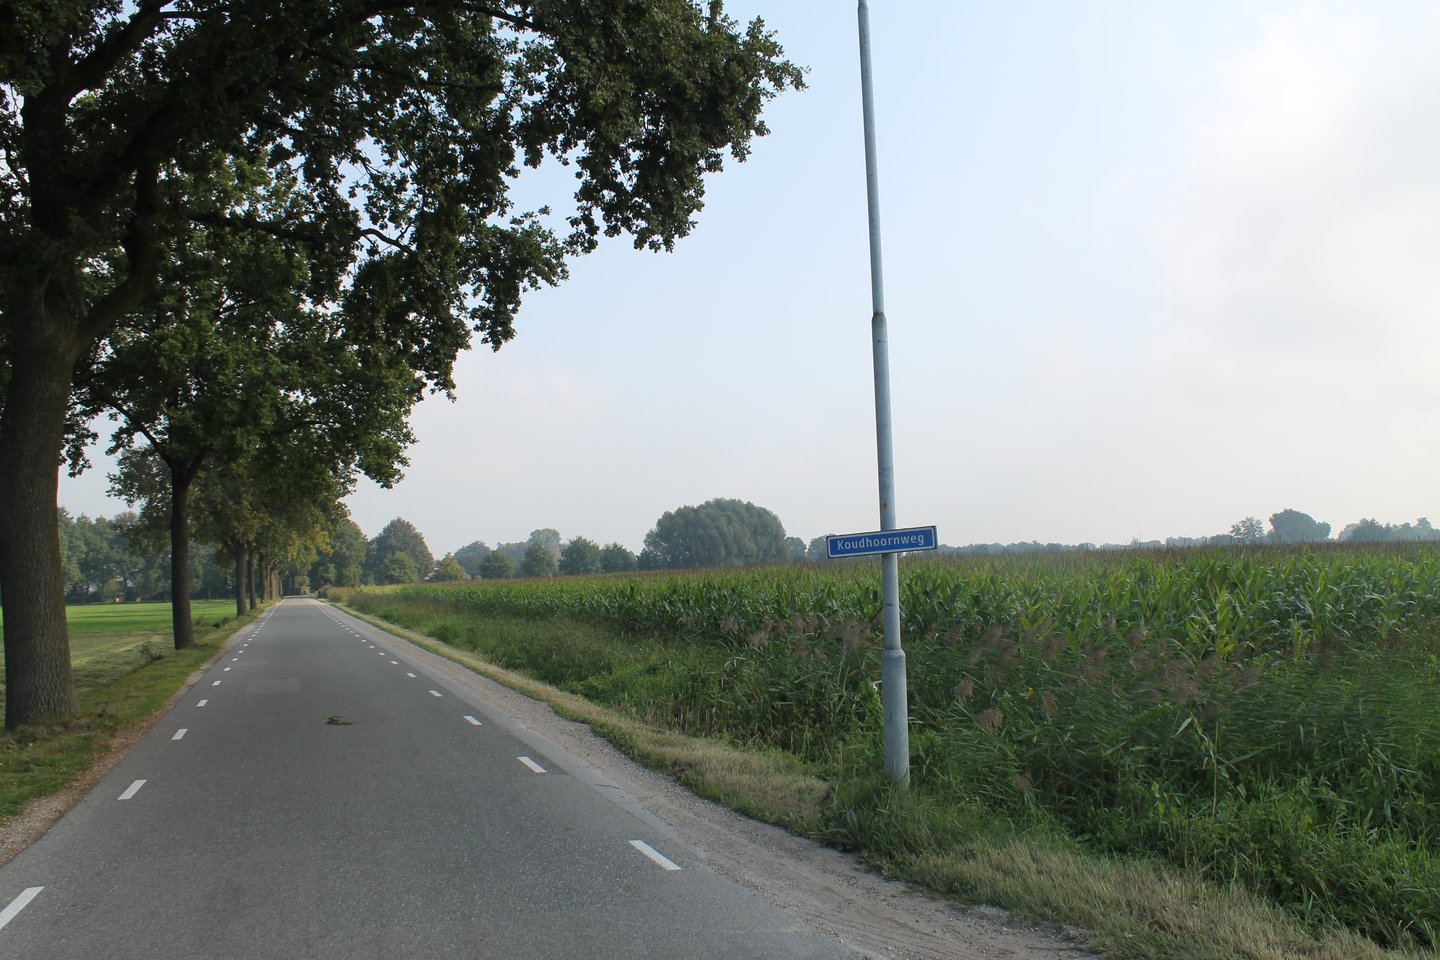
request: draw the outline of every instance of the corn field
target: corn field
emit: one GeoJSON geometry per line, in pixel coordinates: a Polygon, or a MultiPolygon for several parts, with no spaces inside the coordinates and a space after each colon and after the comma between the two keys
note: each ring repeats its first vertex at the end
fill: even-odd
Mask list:
{"type": "MultiPolygon", "coordinates": [[[[913,791],[982,808],[1021,825],[1057,827],[1099,850],[1154,856],[1256,889],[1317,924],[1343,923],[1385,944],[1440,945],[1440,712],[1440,548],[1420,546],[1046,555],[906,561],[901,564],[902,632],[909,668],[913,791]]],[[[691,733],[789,750],[841,781],[875,765],[879,734],[878,673],[880,586],[874,563],[848,562],[764,569],[366,589],[345,595],[348,603],[561,686],[691,733]],[[547,645],[514,642],[477,624],[558,620],[594,628],[583,639],[547,645]]]]}

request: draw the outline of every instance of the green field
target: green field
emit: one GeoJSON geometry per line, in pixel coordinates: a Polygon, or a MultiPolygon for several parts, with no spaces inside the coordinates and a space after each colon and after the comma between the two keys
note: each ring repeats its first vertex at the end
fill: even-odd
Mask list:
{"type": "MultiPolygon", "coordinates": [[[[238,627],[232,601],[197,601],[192,604],[197,643],[195,650],[174,651],[169,604],[110,604],[67,607],[72,661],[82,715],[71,722],[0,733],[0,822],[17,814],[29,800],[62,789],[104,752],[116,730],[146,721],[184,681],[189,674],[214,654],[220,642],[238,627]]],[[[0,686],[0,709],[4,702],[4,690],[0,686]]]]}
{"type": "MultiPolygon", "coordinates": [[[[1002,869],[981,877],[974,864],[1016,838],[1106,862],[1146,862],[1275,904],[1313,935],[1347,928],[1381,946],[1430,951],[1440,942],[1440,711],[1440,548],[1398,547],[1129,553],[938,560],[902,563],[902,603],[911,697],[912,790],[898,795],[880,780],[878,669],[880,595],[875,566],[861,563],[702,573],[373,589],[341,595],[352,606],[655,725],[740,746],[785,751],[830,785],[827,809],[806,829],[894,871],[963,897],[1001,902],[1069,922],[1104,923],[1053,899],[1040,876],[1030,889],[1009,888],[1002,869]]],[[[1141,918],[1125,934],[1136,956],[1196,956],[1170,922],[1141,918]]]]}

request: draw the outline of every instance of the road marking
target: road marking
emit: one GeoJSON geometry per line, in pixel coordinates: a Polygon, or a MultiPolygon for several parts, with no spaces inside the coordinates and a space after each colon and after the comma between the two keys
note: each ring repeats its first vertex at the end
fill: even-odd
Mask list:
{"type": "Polygon", "coordinates": [[[232,668],[227,666],[225,669],[224,667],[222,672],[229,672],[232,668]]]}
{"type": "Polygon", "coordinates": [[[412,672],[407,672],[406,676],[410,678],[416,678],[416,674],[412,672]]]}
{"type": "Polygon", "coordinates": [[[131,784],[118,798],[120,800],[128,800],[132,798],[147,781],[144,779],[138,779],[131,784]]]}
{"type": "Polygon", "coordinates": [[[678,871],[682,868],[668,859],[643,841],[639,840],[630,840],[629,844],[665,870],[670,871],[678,871]]]}
{"type": "Polygon", "coordinates": [[[443,696],[439,691],[432,689],[428,692],[433,696],[439,698],[443,696]]]}
{"type": "Polygon", "coordinates": [[[238,656],[233,658],[232,659],[232,663],[234,662],[238,662],[238,656]]]}
{"type": "Polygon", "coordinates": [[[519,761],[535,773],[540,774],[546,773],[545,769],[529,757],[525,756],[517,757],[519,761]]]}
{"type": "Polygon", "coordinates": [[[217,680],[212,683],[212,686],[217,686],[221,685],[222,681],[217,679],[217,680]]]}
{"type": "Polygon", "coordinates": [[[29,887],[13,900],[0,914],[0,929],[2,929],[32,901],[44,888],[43,886],[29,887]]]}
{"type": "Polygon", "coordinates": [[[393,665],[399,665],[398,661],[391,660],[390,663],[393,665]]]}
{"type": "Polygon", "coordinates": [[[464,718],[467,722],[474,726],[478,726],[482,725],[480,721],[473,716],[469,715],[465,715],[464,718]]]}
{"type": "Polygon", "coordinates": [[[188,728],[181,728],[170,738],[174,741],[180,740],[184,737],[188,730],[188,728]]]}

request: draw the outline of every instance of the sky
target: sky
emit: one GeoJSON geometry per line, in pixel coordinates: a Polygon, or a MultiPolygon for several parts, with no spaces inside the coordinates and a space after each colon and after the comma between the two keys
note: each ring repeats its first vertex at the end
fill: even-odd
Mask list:
{"type": "MultiPolygon", "coordinates": [[[[1440,517],[1440,27],[1440,3],[1422,2],[974,2],[870,3],[885,301],[889,329],[898,524],[937,526],[941,542],[1124,542],[1221,533],[1237,520],[1296,508],[1338,529],[1365,516],[1393,523],[1440,517]]],[[[457,398],[431,397],[416,409],[406,478],[389,491],[363,480],[346,503],[369,537],[397,516],[417,525],[437,557],[473,541],[512,542],[542,527],[638,550],[661,513],[721,496],[774,510],[793,537],[879,528],[864,163],[855,3],[838,0],[728,0],[726,12],[742,21],[759,14],[807,75],[808,89],[772,100],[750,159],[711,178],[696,230],[668,255],[634,251],[622,238],[573,263],[567,283],[530,294],[517,319],[517,338],[498,352],[471,350],[456,364],[457,398]]],[[[126,507],[106,498],[105,459],[93,471],[62,482],[60,501],[74,513],[112,515],[126,507]]],[[[525,199],[564,206],[565,178],[540,175],[519,185],[525,199]]]]}

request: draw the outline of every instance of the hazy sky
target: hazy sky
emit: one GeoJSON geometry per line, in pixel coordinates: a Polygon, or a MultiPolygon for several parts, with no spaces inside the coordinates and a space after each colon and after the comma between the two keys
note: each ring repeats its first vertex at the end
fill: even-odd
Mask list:
{"type": "MultiPolygon", "coordinates": [[[[942,542],[1119,541],[1222,532],[1236,519],[1295,507],[1339,528],[1364,516],[1395,523],[1440,514],[1440,50],[1440,3],[972,2],[871,2],[886,290],[891,346],[899,523],[937,525],[942,542]]],[[[348,504],[369,536],[397,515],[416,524],[437,556],[472,541],[519,541],[538,526],[637,548],[662,512],[717,497],[744,498],[775,511],[795,537],[878,527],[864,183],[855,5],[847,0],[730,0],[726,10],[741,20],[760,13],[796,62],[809,66],[809,90],[773,101],[751,159],[711,179],[697,230],[669,255],[634,252],[622,239],[573,264],[570,282],[529,296],[506,348],[466,354],[457,365],[458,400],[430,399],[417,409],[407,478],[389,492],[363,482],[348,504]]],[[[113,515],[101,467],[60,490],[71,511],[113,515]]],[[[544,192],[561,177],[526,185],[537,204],[565,199],[544,192]]]]}

